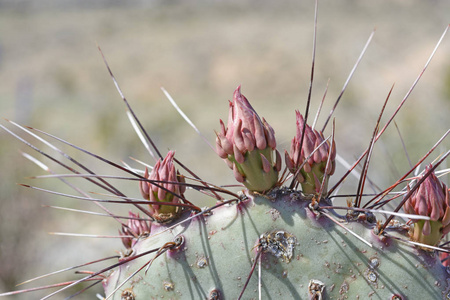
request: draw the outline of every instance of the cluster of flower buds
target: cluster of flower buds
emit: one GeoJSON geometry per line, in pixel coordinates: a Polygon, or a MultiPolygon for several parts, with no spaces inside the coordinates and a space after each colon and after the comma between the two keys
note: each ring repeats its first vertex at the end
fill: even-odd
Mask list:
{"type": "MultiPolygon", "coordinates": [[[[434,173],[431,173],[412,194],[410,198],[405,202],[403,208],[406,213],[411,214],[426,216],[430,217],[431,220],[416,220],[411,233],[411,240],[433,246],[437,244],[441,240],[442,236],[450,232],[450,192],[446,186],[438,179],[434,173]]],[[[425,173],[427,172],[432,168],[432,164],[426,167],[425,173]]]]}
{"type": "Polygon", "coordinates": [[[278,174],[281,168],[281,158],[279,153],[276,149],[276,142],[273,128],[268,124],[264,118],[260,118],[248,101],[241,93],[240,86],[234,91],[233,100],[229,105],[229,114],[227,128],[220,119],[221,130],[217,133],[216,144],[217,153],[222,158],[233,171],[237,181],[243,183],[250,191],[263,192],[270,190],[278,183],[278,174]]]}
{"type": "Polygon", "coordinates": [[[306,123],[305,134],[303,139],[303,143],[300,150],[301,137],[302,136],[304,121],[303,117],[299,111],[296,111],[296,135],[293,139],[291,144],[290,153],[285,150],[285,158],[286,166],[292,174],[296,174],[300,167],[296,180],[302,185],[302,192],[306,195],[318,195],[323,182],[322,196],[326,196],[329,176],[333,174],[335,170],[335,163],[336,151],[335,142],[330,143],[329,141],[324,142],[325,140],[322,132],[313,129],[306,123]],[[331,160],[330,161],[327,168],[327,160],[331,160]]]}
{"type": "Polygon", "coordinates": [[[181,211],[181,208],[175,204],[181,203],[180,195],[182,197],[185,191],[184,179],[175,168],[173,161],[175,152],[169,151],[164,160],[159,159],[150,174],[146,168],[144,176],[148,181],[141,180],[139,185],[142,196],[147,200],[152,201],[149,205],[150,209],[150,213],[154,220],[160,223],[166,223],[176,219],[181,211]],[[158,202],[171,203],[175,205],[158,204],[158,202]]]}
{"type": "Polygon", "coordinates": [[[140,218],[139,214],[135,214],[130,211],[129,214],[129,218],[127,226],[122,226],[121,232],[119,229],[119,233],[122,237],[122,242],[127,249],[132,248],[137,241],[139,237],[145,236],[149,235],[151,230],[149,221],[144,220],[140,218]]]}

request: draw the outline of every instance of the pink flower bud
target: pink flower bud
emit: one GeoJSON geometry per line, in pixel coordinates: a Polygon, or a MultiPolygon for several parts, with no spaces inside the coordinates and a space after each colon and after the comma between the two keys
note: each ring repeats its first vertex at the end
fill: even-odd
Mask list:
{"type": "MultiPolygon", "coordinates": [[[[169,151],[163,161],[159,160],[158,161],[149,175],[147,168],[145,172],[144,177],[150,180],[150,181],[140,181],[139,185],[141,193],[144,198],[153,202],[170,202],[176,204],[181,203],[181,199],[177,196],[182,196],[185,191],[185,186],[177,183],[184,183],[184,178],[177,172],[173,163],[173,159],[175,152],[169,151]],[[157,181],[154,183],[150,182],[152,180],[157,181]]],[[[149,205],[150,209],[150,213],[154,220],[160,223],[164,223],[169,222],[177,218],[181,210],[179,206],[167,205],[161,205],[153,203],[149,205]]]]}
{"type": "Polygon", "coordinates": [[[334,140],[332,144],[328,141],[324,142],[325,138],[321,132],[313,129],[306,123],[305,134],[301,150],[300,147],[303,129],[304,119],[300,112],[296,110],[296,121],[297,127],[296,134],[291,143],[290,152],[285,151],[285,158],[286,166],[292,174],[295,174],[299,168],[303,165],[296,179],[302,186],[303,193],[314,195],[318,193],[323,181],[325,180],[324,188],[322,196],[326,196],[329,176],[333,175],[335,168],[335,164],[336,150],[334,140]],[[326,167],[329,156],[331,156],[328,168],[326,167]]]}
{"type": "MultiPolygon", "coordinates": [[[[431,173],[412,194],[410,198],[405,203],[403,207],[406,213],[427,216],[432,220],[416,220],[414,226],[411,238],[415,241],[433,246],[437,244],[443,236],[450,231],[450,193],[446,186],[438,179],[434,173],[431,173]]],[[[428,172],[432,167],[431,163],[424,172],[428,172]]]]}
{"type": "Polygon", "coordinates": [[[279,154],[276,150],[276,143],[274,130],[265,120],[260,118],[247,99],[240,93],[240,85],[235,91],[233,97],[233,101],[229,103],[229,113],[227,127],[225,128],[224,123],[220,120],[221,130],[217,133],[216,146],[218,155],[226,161],[228,166],[233,170],[236,180],[243,183],[249,190],[261,192],[267,191],[274,187],[278,181],[278,173],[281,168],[281,160],[279,154]]]}
{"type": "Polygon", "coordinates": [[[149,221],[141,220],[139,214],[135,214],[130,211],[129,214],[130,219],[128,219],[127,227],[124,225],[119,233],[122,237],[122,242],[127,249],[131,248],[137,241],[138,237],[149,235],[151,230],[149,221]]]}

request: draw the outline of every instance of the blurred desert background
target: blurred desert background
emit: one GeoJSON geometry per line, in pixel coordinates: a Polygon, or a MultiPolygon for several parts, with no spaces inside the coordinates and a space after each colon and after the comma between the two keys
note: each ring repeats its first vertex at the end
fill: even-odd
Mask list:
{"type": "MultiPolygon", "coordinates": [[[[311,65],[314,1],[223,0],[81,1],[62,1],[0,0],[0,116],[48,132],[118,163],[124,161],[135,167],[141,167],[129,157],[154,164],[128,122],[123,103],[113,84],[96,46],[101,47],[127,99],[161,151],[176,150],[176,156],[202,178],[219,185],[234,183],[232,173],[227,167],[179,115],[166,99],[160,88],[165,87],[180,107],[213,145],[220,119],[227,120],[228,101],[238,84],[254,107],[275,129],[280,152],[288,148],[295,131],[295,108],[304,111],[308,92],[311,65]]],[[[319,3],[316,64],[311,110],[311,122],[330,78],[328,93],[318,124],[320,129],[372,30],[376,28],[375,36],[335,112],[337,152],[350,163],[368,146],[378,114],[391,86],[396,83],[381,124],[392,114],[421,70],[450,20],[450,2],[442,0],[350,1],[323,0],[319,3]]],[[[21,155],[21,150],[38,157],[56,172],[68,173],[0,129],[0,293],[16,289],[15,285],[30,278],[63,268],[112,255],[124,247],[118,239],[54,236],[47,232],[60,232],[117,235],[118,223],[107,218],[46,208],[41,205],[54,205],[100,212],[98,208],[92,204],[38,192],[16,185],[23,183],[72,194],[76,193],[56,179],[30,179],[26,177],[47,174],[21,155]]],[[[423,77],[396,119],[411,161],[415,163],[450,127],[450,37],[448,33],[423,77]]],[[[377,186],[383,188],[410,168],[397,129],[392,125],[376,146],[369,175],[377,186]]],[[[52,140],[56,145],[100,174],[124,174],[77,151],[52,140]]],[[[56,283],[78,277],[70,271],[19,288],[56,283]]],[[[128,196],[140,197],[136,182],[110,181],[128,196]]],[[[2,120],[1,124],[12,129],[47,153],[63,159],[48,147],[2,120]]],[[[99,285],[82,295],[81,299],[92,299],[103,290],[99,285]]],[[[35,299],[47,292],[36,292],[6,299],[35,299]]],[[[189,193],[192,202],[214,203],[197,193],[189,193]]],[[[80,180],[71,180],[74,184],[88,191],[100,191],[80,180]]],[[[354,192],[356,179],[345,182],[342,192],[354,192]]],[[[115,205],[112,209],[117,214],[125,215],[130,207],[115,205]]],[[[448,138],[432,158],[448,149],[450,144],[448,138]]],[[[344,167],[338,166],[336,178],[343,172],[344,167]]],[[[72,289],[63,295],[68,296],[79,289],[72,289]]],[[[84,270],[98,270],[96,265],[84,270]]],[[[332,131],[329,124],[324,135],[332,131]]]]}

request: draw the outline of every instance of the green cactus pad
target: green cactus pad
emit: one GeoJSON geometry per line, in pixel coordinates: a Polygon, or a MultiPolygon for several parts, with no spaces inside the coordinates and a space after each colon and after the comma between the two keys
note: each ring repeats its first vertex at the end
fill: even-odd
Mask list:
{"type": "MultiPolygon", "coordinates": [[[[258,299],[260,294],[263,299],[447,299],[450,275],[433,252],[427,252],[390,237],[381,238],[373,233],[374,223],[356,221],[342,224],[357,234],[372,246],[358,239],[323,215],[315,213],[308,208],[308,202],[300,199],[298,192],[279,192],[275,200],[256,196],[240,203],[216,208],[209,216],[199,216],[165,231],[162,225],[159,232],[154,229],[150,237],[141,240],[133,247],[134,255],[158,248],[180,236],[185,239],[180,249],[167,251],[155,259],[146,273],[142,270],[121,286],[112,299],[121,299],[121,295],[132,294],[133,299],[237,299],[251,271],[258,249],[262,251],[261,258],[241,299],[258,299]],[[215,298],[211,295],[221,295],[215,298]]],[[[111,274],[104,283],[106,294],[110,294],[134,272],[156,255],[150,254],[123,265],[111,274]]],[[[406,232],[392,229],[387,231],[389,235],[406,239],[406,232]]]]}

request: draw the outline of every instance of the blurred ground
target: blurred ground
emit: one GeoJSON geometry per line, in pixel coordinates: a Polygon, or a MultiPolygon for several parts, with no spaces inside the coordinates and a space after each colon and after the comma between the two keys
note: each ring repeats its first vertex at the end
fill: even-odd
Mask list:
{"type": "MultiPolygon", "coordinates": [[[[179,116],[165,98],[159,87],[164,86],[212,144],[219,118],[226,119],[228,111],[227,101],[238,84],[256,109],[275,129],[280,150],[287,148],[295,132],[295,108],[304,111],[310,76],[313,24],[313,1],[157,1],[76,1],[16,1],[0,1],[0,116],[44,130],[117,162],[123,160],[135,166],[129,156],[153,163],[135,135],[126,117],[124,106],[107,72],[96,46],[101,47],[128,100],[161,150],[177,149],[177,157],[203,178],[218,184],[234,183],[231,172],[179,116]]],[[[376,27],[376,34],[335,113],[338,153],[350,162],[367,146],[380,108],[393,82],[395,86],[383,120],[384,124],[416,78],[450,19],[450,3],[446,1],[324,1],[319,3],[317,51],[312,110],[314,114],[330,78],[328,96],[318,123],[320,128],[372,30],[376,27]]],[[[119,240],[48,236],[47,232],[53,231],[95,234],[117,234],[117,223],[96,217],[41,208],[41,204],[62,206],[99,211],[91,205],[28,190],[15,184],[21,182],[65,192],[72,192],[56,179],[30,180],[23,177],[44,173],[22,157],[18,149],[34,154],[31,150],[4,132],[0,132],[0,292],[12,290],[17,283],[47,272],[113,254],[122,247],[119,240]]],[[[450,36],[447,36],[427,71],[396,120],[413,164],[450,128],[450,36]]],[[[409,168],[396,129],[392,126],[376,147],[370,176],[382,189],[409,168]]],[[[119,173],[66,147],[70,154],[86,162],[100,174],[119,173]]],[[[127,195],[139,196],[136,184],[115,181],[127,195]]],[[[43,284],[67,280],[65,276],[57,276],[43,284]]],[[[13,299],[31,299],[42,295],[38,293],[13,299]]],[[[349,192],[355,190],[350,179],[346,186],[349,192]]],[[[448,138],[442,149],[449,149],[448,138]]],[[[127,208],[115,210],[123,213],[127,208]]],[[[46,151],[52,152],[37,142],[46,151]]]]}

